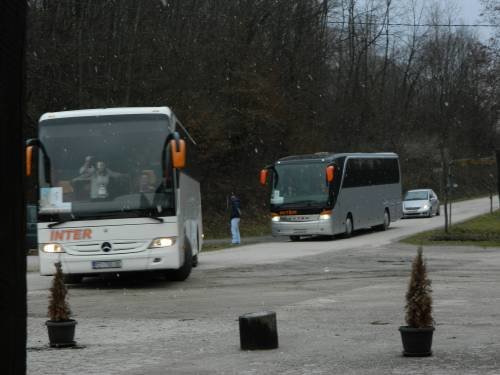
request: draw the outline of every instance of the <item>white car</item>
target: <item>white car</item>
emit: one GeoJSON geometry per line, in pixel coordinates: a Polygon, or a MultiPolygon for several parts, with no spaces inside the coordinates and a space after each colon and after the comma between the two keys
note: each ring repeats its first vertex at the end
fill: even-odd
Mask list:
{"type": "Polygon", "coordinates": [[[407,191],[404,197],[403,202],[403,218],[414,217],[431,217],[435,214],[436,215],[440,215],[440,207],[439,200],[435,192],[431,189],[418,189],[407,191]]]}

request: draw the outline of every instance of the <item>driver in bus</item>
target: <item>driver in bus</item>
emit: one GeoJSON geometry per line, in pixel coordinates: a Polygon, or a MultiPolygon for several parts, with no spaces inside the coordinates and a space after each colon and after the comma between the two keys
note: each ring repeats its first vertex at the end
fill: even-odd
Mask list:
{"type": "Polygon", "coordinates": [[[95,168],[91,163],[92,158],[88,156],[79,171],[81,175],[72,181],[90,180],[90,199],[103,199],[109,197],[109,184],[111,178],[118,178],[126,175],[121,173],[115,172],[106,167],[105,163],[102,161],[97,161],[95,168]]]}

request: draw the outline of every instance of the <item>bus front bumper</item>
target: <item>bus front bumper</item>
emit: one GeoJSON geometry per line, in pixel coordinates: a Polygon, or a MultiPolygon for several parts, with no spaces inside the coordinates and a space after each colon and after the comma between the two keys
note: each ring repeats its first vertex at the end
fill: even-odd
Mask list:
{"type": "Polygon", "coordinates": [[[177,269],[181,267],[184,260],[177,246],[163,248],[149,249],[133,253],[126,253],[86,255],[74,255],[66,253],[44,253],[40,252],[39,256],[40,268],[40,275],[53,275],[55,272],[55,263],[61,261],[64,274],[87,274],[116,273],[134,271],[148,271],[172,269],[177,269]]]}
{"type": "Polygon", "coordinates": [[[318,220],[316,221],[311,221],[301,222],[297,221],[291,222],[282,221],[276,222],[272,221],[272,236],[299,236],[322,235],[332,235],[334,234],[331,221],[329,220],[318,220]]]}

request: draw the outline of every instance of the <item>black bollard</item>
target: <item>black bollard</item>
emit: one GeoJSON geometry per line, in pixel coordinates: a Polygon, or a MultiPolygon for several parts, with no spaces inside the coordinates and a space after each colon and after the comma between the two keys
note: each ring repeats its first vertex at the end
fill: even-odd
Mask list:
{"type": "Polygon", "coordinates": [[[262,312],[258,312],[246,314],[239,317],[240,341],[242,351],[243,350],[273,349],[278,348],[278,341],[276,317],[276,312],[264,311],[262,312]]]}

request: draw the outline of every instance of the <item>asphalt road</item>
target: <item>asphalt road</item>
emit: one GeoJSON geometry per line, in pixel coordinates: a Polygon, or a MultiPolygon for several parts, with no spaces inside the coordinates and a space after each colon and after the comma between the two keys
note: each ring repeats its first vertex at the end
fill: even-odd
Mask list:
{"type": "MultiPolygon", "coordinates": [[[[463,247],[428,247],[424,250],[433,284],[435,331],[433,358],[402,358],[398,327],[404,323],[404,296],[415,247],[398,244],[396,240],[407,235],[442,225],[443,216],[429,219],[414,219],[395,222],[387,232],[366,232],[349,239],[328,241],[316,240],[263,243],[201,254],[200,264],[185,283],[170,283],[160,279],[88,279],[81,285],[70,288],[69,301],[78,322],[76,337],[79,346],[75,349],[48,349],[45,325],[49,279],[28,273],[28,374],[365,374],[500,374],[500,345],[497,325],[500,315],[500,272],[500,250],[463,247]],[[247,352],[239,350],[238,315],[261,310],[272,310],[277,312],[280,347],[276,350],[247,352]]],[[[489,199],[481,199],[454,204],[454,222],[489,211],[489,199]]]]}

